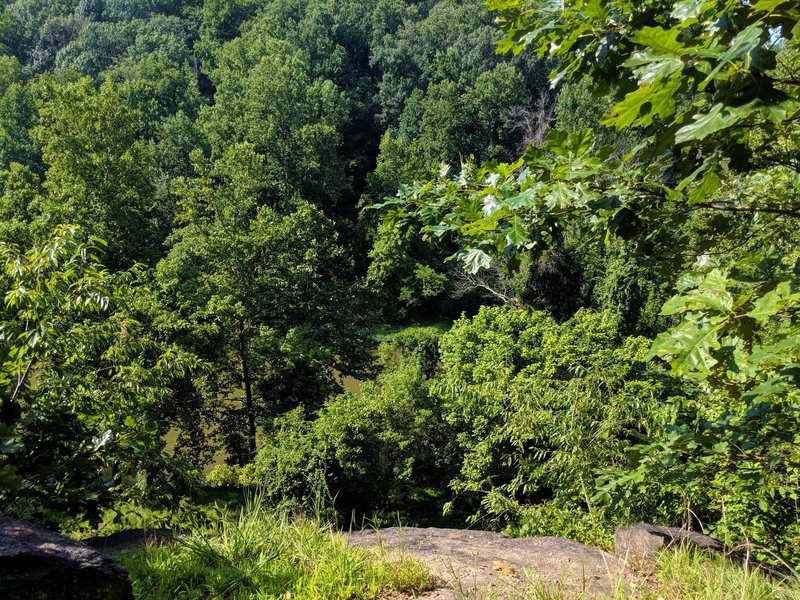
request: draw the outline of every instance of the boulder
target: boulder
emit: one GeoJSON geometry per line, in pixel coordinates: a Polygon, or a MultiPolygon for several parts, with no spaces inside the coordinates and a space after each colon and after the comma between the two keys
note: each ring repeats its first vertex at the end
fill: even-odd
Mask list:
{"type": "Polygon", "coordinates": [[[495,598],[526,597],[531,584],[545,588],[555,596],[579,594],[583,598],[599,598],[614,594],[620,584],[622,573],[621,564],[612,556],[598,549],[589,547],[568,539],[555,537],[515,538],[499,533],[484,531],[431,528],[391,528],[354,532],[349,535],[351,545],[378,548],[385,551],[413,557],[430,569],[438,582],[436,589],[419,597],[428,600],[457,600],[463,598],[495,598]]]}
{"type": "Polygon", "coordinates": [[[160,545],[170,545],[177,535],[171,530],[162,528],[140,528],[117,532],[107,536],[98,536],[82,540],[86,544],[107,554],[115,557],[124,552],[140,550],[148,546],[160,545]]]}
{"type": "Polygon", "coordinates": [[[5,600],[133,600],[133,594],[126,570],[109,557],[83,544],[25,522],[9,518],[0,518],[0,596],[5,600]]]}
{"type": "Polygon", "coordinates": [[[720,542],[708,536],[695,531],[673,527],[665,527],[642,523],[632,526],[616,528],[614,543],[617,558],[627,561],[643,563],[652,562],[660,549],[679,544],[685,544],[699,549],[722,552],[725,546],[720,542]]]}

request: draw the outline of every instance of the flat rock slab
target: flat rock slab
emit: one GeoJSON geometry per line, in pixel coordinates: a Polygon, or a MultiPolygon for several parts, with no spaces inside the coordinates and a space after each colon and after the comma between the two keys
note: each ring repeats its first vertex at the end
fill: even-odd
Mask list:
{"type": "Polygon", "coordinates": [[[25,522],[9,518],[0,518],[0,596],[4,600],[133,600],[133,594],[126,570],[109,557],[88,546],[25,522]]]}
{"type": "Polygon", "coordinates": [[[171,529],[154,528],[146,529],[140,528],[118,532],[107,536],[97,536],[83,540],[84,543],[105,553],[115,557],[124,552],[135,551],[154,545],[168,545],[172,543],[176,536],[171,529]]]}
{"type": "Polygon", "coordinates": [[[623,570],[623,564],[609,554],[568,539],[555,537],[513,538],[499,533],[480,531],[432,528],[393,528],[350,533],[350,545],[378,548],[414,557],[430,569],[439,583],[436,589],[423,595],[423,598],[446,600],[462,598],[512,598],[516,595],[523,595],[531,585],[541,585],[551,591],[585,592],[585,598],[600,597],[611,594],[623,570]]]}

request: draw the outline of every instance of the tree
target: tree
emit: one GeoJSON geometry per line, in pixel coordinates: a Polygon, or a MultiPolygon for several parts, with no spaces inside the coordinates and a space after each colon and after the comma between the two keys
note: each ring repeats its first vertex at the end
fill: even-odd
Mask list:
{"type": "Polygon", "coordinates": [[[0,242],[1,280],[4,298],[0,335],[0,500],[4,509],[48,519],[64,515],[97,518],[99,509],[120,498],[146,500],[168,491],[180,461],[163,459],[159,411],[170,398],[170,381],[198,365],[196,358],[148,338],[132,315],[133,307],[146,292],[141,268],[116,273],[106,270],[100,259],[105,245],[94,237],[83,243],[76,227],[60,226],[43,245],[26,250],[0,242]]]}
{"type": "Polygon", "coordinates": [[[300,403],[313,408],[337,388],[334,372],[357,373],[365,357],[365,344],[357,328],[363,317],[352,282],[351,262],[340,242],[332,222],[311,205],[300,200],[287,201],[276,207],[262,203],[269,184],[267,164],[250,144],[233,145],[219,160],[204,160],[195,154],[197,177],[184,179],[178,187],[180,228],[171,236],[169,254],[156,268],[164,310],[158,322],[159,329],[215,363],[215,371],[195,381],[208,403],[218,410],[216,423],[209,423],[214,435],[223,440],[232,460],[244,464],[256,454],[258,420],[269,414],[300,403]]]}
{"type": "Polygon", "coordinates": [[[96,77],[122,55],[133,41],[136,29],[133,23],[88,22],[81,32],[55,55],[55,67],[59,70],[73,69],[83,74],[96,77]]]}
{"type": "Polygon", "coordinates": [[[411,327],[387,337],[378,349],[381,372],[374,381],[365,382],[358,391],[328,397],[316,415],[300,407],[269,420],[265,427],[267,432],[254,463],[242,469],[217,467],[211,479],[221,483],[258,486],[272,502],[300,504],[320,499],[319,494],[328,493],[340,511],[356,510],[360,515],[390,510],[437,510],[456,457],[450,429],[443,419],[439,400],[429,392],[430,380],[438,365],[438,340],[442,333],[433,327],[411,327]]]}
{"type": "MultiPolygon", "coordinates": [[[[600,123],[622,130],[639,128],[648,142],[615,159],[612,147],[597,148],[592,131],[551,132],[543,148],[530,148],[518,163],[479,168],[467,166],[456,176],[403,188],[400,199],[388,201],[390,223],[422,220],[427,237],[455,239],[463,246],[459,256],[472,271],[490,266],[493,256],[544,251],[559,244],[566,226],[577,224],[589,239],[602,242],[615,235],[632,241],[633,248],[676,281],[678,293],[662,310],[677,323],[656,340],[651,354],[667,359],[674,373],[699,381],[710,394],[677,419],[676,430],[654,450],[633,454],[644,471],[663,469],[681,481],[689,502],[698,497],[708,500],[701,518],[717,521],[722,535],[750,536],[774,547],[789,549],[793,543],[786,537],[796,521],[798,398],[798,304],[797,235],[798,209],[797,117],[800,106],[795,75],[800,16],[796,3],[773,0],[744,3],[735,1],[653,0],[634,4],[624,0],[577,1],[531,8],[527,1],[490,1],[505,34],[499,48],[519,52],[528,47],[559,59],[552,81],[591,74],[598,92],[618,83],[617,102],[600,123]]],[[[646,487],[644,472],[638,469],[619,486],[606,488],[634,495],[646,487]]]]}
{"type": "Polygon", "coordinates": [[[24,247],[29,246],[33,238],[30,225],[33,209],[36,203],[41,197],[41,181],[38,175],[29,168],[13,162],[8,170],[0,172],[0,187],[3,191],[0,195],[0,217],[2,221],[0,228],[0,239],[24,247]]]}
{"type": "Polygon", "coordinates": [[[201,121],[215,155],[220,155],[231,142],[245,142],[251,144],[264,159],[268,185],[263,191],[274,201],[297,194],[321,206],[332,207],[349,185],[339,153],[341,138],[340,128],[346,115],[343,94],[332,81],[309,75],[308,56],[288,42],[260,35],[260,31],[255,27],[248,34],[229,42],[216,55],[217,65],[210,77],[216,88],[215,105],[201,112],[201,121]]]}
{"type": "MultiPolygon", "coordinates": [[[[524,135],[512,116],[530,110],[534,97],[538,97],[545,83],[536,62],[498,57],[494,51],[496,32],[480,2],[444,2],[416,7],[422,15],[406,19],[395,33],[376,39],[372,60],[380,78],[376,97],[380,111],[377,118],[389,128],[381,139],[375,168],[368,176],[361,204],[371,204],[387,194],[393,194],[401,183],[427,176],[443,162],[463,160],[501,160],[514,154],[524,135]]],[[[445,311],[440,302],[446,281],[435,265],[443,259],[442,252],[432,252],[415,236],[401,236],[379,227],[375,233],[371,252],[370,281],[383,297],[400,300],[387,306],[399,306],[404,311],[445,311]],[[438,280],[442,283],[437,287],[428,284],[438,280]]],[[[375,17],[390,18],[385,3],[375,17]]]]}
{"type": "Polygon", "coordinates": [[[4,4],[4,13],[11,23],[7,30],[6,42],[11,53],[18,58],[23,65],[30,67],[36,71],[42,71],[52,66],[56,53],[76,36],[86,21],[81,16],[72,14],[76,3],[72,0],[17,0],[4,4]]]}
{"type": "Polygon", "coordinates": [[[36,110],[34,98],[30,85],[17,59],[13,57],[3,56],[0,60],[0,124],[0,168],[7,169],[13,161],[24,165],[33,166],[38,160],[38,148],[30,133],[35,118],[36,110]]]}
{"type": "Polygon", "coordinates": [[[39,231],[48,231],[56,224],[73,221],[84,227],[86,231],[107,241],[109,245],[108,258],[110,266],[130,265],[137,261],[155,262],[160,253],[162,230],[168,213],[156,197],[152,151],[138,139],[139,114],[126,104],[113,84],[107,83],[96,89],[92,80],[87,77],[68,82],[44,82],[41,94],[43,98],[34,135],[42,147],[42,158],[47,167],[45,184],[46,192],[35,220],[39,231]]]}
{"type": "Polygon", "coordinates": [[[128,105],[141,114],[147,137],[153,137],[160,121],[181,111],[195,119],[198,110],[203,103],[198,84],[198,66],[190,48],[187,23],[176,17],[156,16],[140,26],[133,41],[124,54],[102,73],[102,78],[115,82],[128,105]]]}

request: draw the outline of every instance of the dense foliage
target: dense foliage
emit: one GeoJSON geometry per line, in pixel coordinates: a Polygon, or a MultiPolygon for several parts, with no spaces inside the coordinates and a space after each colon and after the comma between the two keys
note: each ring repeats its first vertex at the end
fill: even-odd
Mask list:
{"type": "Polygon", "coordinates": [[[2,0],[0,18],[0,510],[68,527],[100,520],[104,509],[122,502],[166,506],[258,486],[265,501],[294,510],[324,500],[333,511],[381,520],[396,511],[414,522],[475,522],[520,534],[564,534],[606,545],[612,525],[642,520],[701,527],[730,541],[752,540],[769,555],[798,566],[800,468],[798,215],[799,11],[790,0],[568,0],[134,0],[2,0]]]}
{"type": "Polygon", "coordinates": [[[551,81],[590,75],[594,94],[614,94],[616,101],[599,124],[637,131],[645,141],[621,157],[611,145],[599,146],[593,130],[553,130],[541,147],[530,146],[518,162],[463,167],[455,178],[443,167],[439,179],[406,187],[390,205],[389,223],[424,222],[424,236],[459,242],[459,256],[469,271],[480,272],[501,256],[512,269],[519,253],[538,254],[560,244],[567,229],[578,227],[588,241],[606,241],[615,236],[632,242],[631,250],[675,280],[678,294],[663,306],[662,315],[675,317],[674,325],[654,341],[651,354],[668,360],[673,373],[701,383],[702,396],[688,396],[667,437],[636,449],[631,458],[636,468],[603,486],[603,492],[630,498],[652,489],[682,492],[693,515],[736,537],[752,537],[774,548],[789,548],[797,527],[797,270],[797,210],[796,117],[800,108],[796,91],[798,13],[795,3],[778,1],[750,2],[653,1],[636,4],[614,0],[536,6],[514,0],[491,2],[506,36],[500,43],[501,50],[532,51],[558,59],[551,81]]]}
{"type": "Polygon", "coordinates": [[[97,518],[99,508],[111,498],[146,499],[159,492],[171,498],[176,471],[159,451],[163,445],[159,438],[159,414],[171,399],[169,383],[197,365],[197,359],[175,347],[166,346],[148,337],[141,323],[134,318],[135,304],[144,292],[140,271],[108,272],[98,259],[99,242],[76,243],[76,229],[59,228],[44,245],[24,252],[11,245],[0,245],[3,262],[4,317],[0,330],[2,342],[0,382],[9,392],[0,405],[0,484],[0,498],[26,515],[58,510],[53,516],[81,514],[97,518]]]}

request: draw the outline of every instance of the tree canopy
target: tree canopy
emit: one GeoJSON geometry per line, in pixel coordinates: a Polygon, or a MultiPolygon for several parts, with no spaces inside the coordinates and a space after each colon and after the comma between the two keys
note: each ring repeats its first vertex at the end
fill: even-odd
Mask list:
{"type": "Polygon", "coordinates": [[[198,499],[183,484],[225,500],[258,485],[274,504],[296,507],[323,497],[343,514],[384,516],[396,510],[415,522],[478,522],[519,534],[567,534],[602,544],[614,525],[646,520],[703,527],[721,538],[753,540],[797,566],[799,314],[798,224],[799,8],[790,0],[343,0],[6,0],[0,4],[0,247],[3,289],[0,339],[0,510],[68,523],[96,522],[104,510],[128,500],[172,507],[198,499]]]}
{"type": "MultiPolygon", "coordinates": [[[[512,270],[520,254],[540,254],[561,244],[570,227],[579,227],[586,239],[605,244],[614,236],[632,241],[631,249],[673,280],[678,293],[661,308],[674,324],[655,339],[650,355],[667,359],[673,373],[698,381],[710,391],[710,405],[696,407],[701,424],[679,421],[664,441],[639,450],[638,470],[603,489],[630,495],[658,472],[678,479],[689,496],[697,489],[716,490],[717,499],[778,520],[796,496],[797,454],[786,450],[797,441],[797,219],[796,118],[800,105],[794,78],[799,14],[794,2],[679,1],[667,2],[582,1],[536,6],[513,0],[488,2],[506,36],[499,44],[501,51],[532,52],[557,58],[552,83],[589,75],[593,94],[616,94],[616,100],[599,124],[640,133],[643,142],[621,157],[609,146],[598,146],[593,130],[551,131],[542,146],[531,146],[517,162],[442,168],[438,179],[403,186],[397,199],[386,201],[389,222],[407,227],[422,221],[422,235],[431,240],[448,240],[461,246],[457,256],[469,271],[478,272],[502,256],[512,270]]],[[[765,537],[781,537],[766,526],[765,537]]]]}

